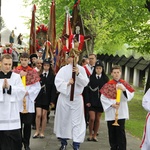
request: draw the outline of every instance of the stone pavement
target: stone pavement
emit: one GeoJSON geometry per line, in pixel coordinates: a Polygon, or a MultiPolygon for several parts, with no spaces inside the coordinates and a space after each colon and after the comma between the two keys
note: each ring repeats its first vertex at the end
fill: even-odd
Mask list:
{"type": "MultiPolygon", "coordinates": [[[[53,133],[53,128],[54,118],[53,111],[50,116],[50,120],[48,124],[47,125],[45,133],[45,138],[43,139],[39,139],[41,138],[33,139],[31,136],[31,144],[30,146],[31,150],[59,150],[60,144],[59,140],[57,139],[53,133]]],[[[108,139],[107,129],[106,122],[103,120],[101,120],[99,133],[98,140],[100,141],[96,142],[90,142],[86,140],[88,136],[88,128],[87,130],[86,139],[85,137],[85,142],[81,144],[80,150],[109,150],[109,146],[108,139]]],[[[142,141],[134,137],[128,133],[126,133],[127,139],[127,150],[140,150],[139,146],[141,142],[142,141]]],[[[73,150],[71,145],[72,143],[72,141],[70,139],[68,142],[67,150],[73,150]]],[[[32,130],[32,136],[35,132],[35,130],[32,130]]]]}

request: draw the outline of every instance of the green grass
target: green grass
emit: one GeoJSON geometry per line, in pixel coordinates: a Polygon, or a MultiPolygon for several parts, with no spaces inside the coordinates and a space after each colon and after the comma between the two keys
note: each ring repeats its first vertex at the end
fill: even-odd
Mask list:
{"type": "Polygon", "coordinates": [[[142,106],[142,99],[144,94],[143,89],[139,88],[135,88],[135,94],[133,99],[129,102],[128,101],[129,111],[129,120],[126,121],[126,131],[133,135],[134,136],[141,139],[143,134],[143,130],[144,128],[146,115],[147,113],[142,106]]]}

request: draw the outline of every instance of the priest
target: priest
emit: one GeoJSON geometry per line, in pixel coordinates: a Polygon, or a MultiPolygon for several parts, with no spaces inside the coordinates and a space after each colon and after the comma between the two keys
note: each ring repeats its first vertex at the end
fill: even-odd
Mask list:
{"type": "Polygon", "coordinates": [[[26,92],[21,80],[20,75],[17,74],[11,71],[12,65],[12,56],[8,54],[4,54],[1,59],[1,63],[0,80],[0,111],[1,109],[0,118],[0,150],[21,150],[22,146],[22,142],[20,130],[21,126],[20,121],[19,111],[19,107],[18,107],[20,100],[21,102],[26,92]]]}

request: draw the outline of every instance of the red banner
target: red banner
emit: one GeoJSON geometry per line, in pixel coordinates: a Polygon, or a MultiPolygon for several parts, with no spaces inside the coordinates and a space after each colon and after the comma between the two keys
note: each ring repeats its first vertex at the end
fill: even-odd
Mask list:
{"type": "Polygon", "coordinates": [[[36,53],[36,35],[35,22],[35,18],[36,6],[34,3],[32,10],[32,17],[31,22],[30,35],[30,40],[29,44],[31,44],[29,46],[30,54],[36,53]]]}
{"type": "Polygon", "coordinates": [[[52,54],[54,53],[56,46],[56,23],[55,8],[55,0],[52,0],[51,6],[50,9],[50,20],[48,30],[48,40],[51,42],[52,54]]]}

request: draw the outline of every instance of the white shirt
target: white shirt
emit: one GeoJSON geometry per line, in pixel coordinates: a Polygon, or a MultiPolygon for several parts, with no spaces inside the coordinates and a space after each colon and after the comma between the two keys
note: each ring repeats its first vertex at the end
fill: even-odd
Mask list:
{"type": "Polygon", "coordinates": [[[101,78],[102,74],[98,75],[97,73],[96,76],[97,80],[99,76],[99,80],[101,78]]]}
{"type": "Polygon", "coordinates": [[[44,77],[45,75],[46,72],[46,78],[48,75],[49,71],[45,72],[47,71],[43,71],[42,75],[43,74],[44,77]]]}

